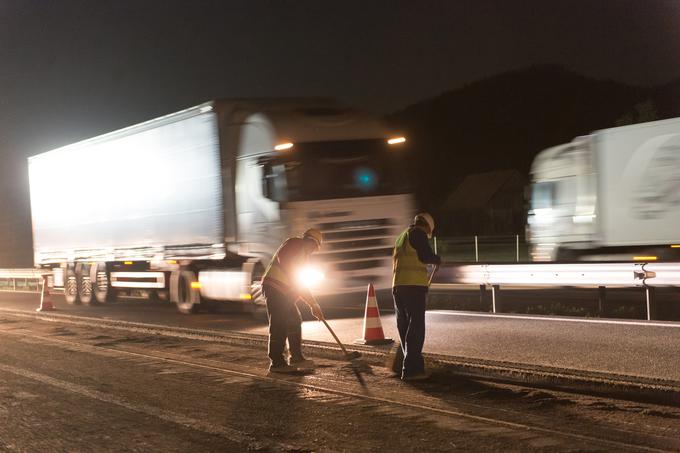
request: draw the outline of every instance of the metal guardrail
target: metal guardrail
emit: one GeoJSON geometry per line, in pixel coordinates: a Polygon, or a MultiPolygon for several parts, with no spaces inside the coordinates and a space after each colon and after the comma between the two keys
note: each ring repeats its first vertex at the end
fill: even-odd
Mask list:
{"type": "Polygon", "coordinates": [[[36,269],[0,269],[0,278],[42,278],[42,275],[51,273],[44,270],[36,269]]]}
{"type": "Polygon", "coordinates": [[[553,287],[567,286],[584,287],[597,287],[600,291],[600,297],[605,298],[605,288],[641,287],[645,289],[647,309],[647,319],[651,321],[651,308],[652,288],[657,287],[673,287],[680,286],[680,263],[638,262],[640,263],[578,263],[562,264],[558,263],[546,264],[481,264],[477,265],[461,264],[444,264],[433,279],[433,289],[447,289],[461,284],[479,285],[481,292],[490,286],[492,293],[492,311],[496,313],[496,303],[501,286],[553,287]]]}
{"type": "MultiPolygon", "coordinates": [[[[443,264],[433,278],[432,289],[449,289],[458,285],[478,285],[482,291],[490,286],[492,294],[492,311],[496,314],[496,302],[501,286],[554,287],[567,286],[600,288],[600,298],[604,298],[606,288],[640,287],[645,289],[647,308],[647,320],[651,319],[651,289],[655,287],[680,287],[680,263],[647,262],[585,263],[557,263],[482,264],[443,264]]],[[[50,271],[35,269],[0,269],[0,291],[31,292],[40,292],[42,276],[50,271]]]]}
{"type": "Polygon", "coordinates": [[[42,280],[42,276],[51,272],[38,269],[0,269],[0,291],[17,292],[26,292],[35,293],[41,291],[42,280]]]}
{"type": "Polygon", "coordinates": [[[680,263],[584,263],[562,264],[481,264],[477,265],[461,264],[443,264],[432,282],[438,286],[456,284],[532,286],[590,286],[621,287],[680,286],[680,263]]]}

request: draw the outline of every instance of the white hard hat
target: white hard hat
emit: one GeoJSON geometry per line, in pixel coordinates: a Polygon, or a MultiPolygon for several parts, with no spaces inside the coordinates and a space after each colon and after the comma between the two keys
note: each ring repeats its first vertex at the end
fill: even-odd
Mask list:
{"type": "Polygon", "coordinates": [[[417,214],[414,219],[414,223],[423,222],[427,224],[430,230],[430,232],[434,231],[435,225],[434,219],[433,218],[429,213],[423,212],[418,214],[417,214]]]}

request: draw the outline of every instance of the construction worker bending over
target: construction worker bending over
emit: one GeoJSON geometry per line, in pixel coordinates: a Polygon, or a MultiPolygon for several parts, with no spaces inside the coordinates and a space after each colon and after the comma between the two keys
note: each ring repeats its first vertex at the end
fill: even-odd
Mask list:
{"type": "Polygon", "coordinates": [[[441,258],[433,253],[428,240],[434,229],[434,221],[431,215],[427,213],[421,213],[415,216],[414,221],[396,240],[393,256],[393,294],[396,314],[397,326],[404,358],[401,374],[401,380],[420,380],[429,378],[429,374],[425,372],[424,361],[422,354],[425,335],[425,317],[426,301],[430,280],[428,273],[427,265],[432,264],[438,266],[441,262],[441,258]]]}
{"type": "Polygon", "coordinates": [[[297,305],[298,300],[304,301],[310,308],[313,315],[319,320],[324,319],[322,310],[308,289],[302,287],[298,281],[298,273],[306,265],[311,254],[319,250],[322,242],[322,235],[320,231],[315,229],[309,229],[300,237],[289,238],[282,244],[274,255],[265,272],[262,281],[262,290],[266,302],[269,324],[269,333],[268,354],[271,361],[269,371],[279,373],[293,373],[314,367],[313,361],[304,358],[302,354],[301,315],[297,305]],[[285,360],[284,353],[287,338],[290,352],[290,363],[285,360]]]}

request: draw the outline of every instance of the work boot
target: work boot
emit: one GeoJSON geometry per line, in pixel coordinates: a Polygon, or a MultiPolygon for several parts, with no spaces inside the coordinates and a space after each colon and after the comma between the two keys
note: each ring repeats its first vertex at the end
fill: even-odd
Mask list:
{"type": "Polygon", "coordinates": [[[278,366],[270,365],[269,369],[269,373],[294,374],[299,372],[299,369],[295,366],[293,366],[286,364],[278,366]]]}
{"type": "Polygon", "coordinates": [[[406,381],[420,381],[429,379],[431,376],[431,372],[427,371],[422,371],[424,372],[414,374],[412,375],[408,375],[402,376],[401,380],[406,381]]]}
{"type": "Polygon", "coordinates": [[[403,363],[404,359],[403,350],[399,343],[392,347],[388,355],[384,366],[394,373],[394,377],[401,377],[403,368],[403,363]]]}
{"type": "Polygon", "coordinates": [[[313,369],[317,366],[313,360],[304,358],[304,357],[297,358],[293,358],[291,357],[290,361],[290,365],[295,367],[299,369],[313,369]]]}

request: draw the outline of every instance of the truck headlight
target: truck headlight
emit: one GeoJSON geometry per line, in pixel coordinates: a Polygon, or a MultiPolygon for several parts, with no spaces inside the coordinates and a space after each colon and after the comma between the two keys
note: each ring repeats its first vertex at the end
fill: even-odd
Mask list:
{"type": "Polygon", "coordinates": [[[297,276],[297,281],[300,286],[311,289],[319,286],[326,276],[324,274],[319,268],[311,266],[302,268],[298,271],[297,276]]]}

